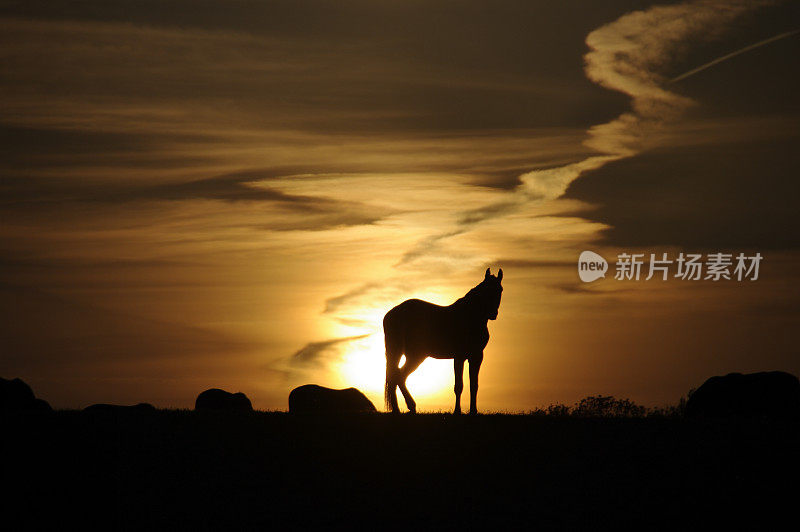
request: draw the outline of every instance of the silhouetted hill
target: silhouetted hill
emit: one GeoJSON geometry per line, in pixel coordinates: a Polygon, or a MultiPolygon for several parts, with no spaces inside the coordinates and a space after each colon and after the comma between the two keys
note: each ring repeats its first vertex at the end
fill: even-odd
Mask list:
{"type": "Polygon", "coordinates": [[[795,421],[697,421],[665,416],[614,418],[547,415],[485,415],[476,417],[433,414],[392,416],[387,414],[311,417],[257,411],[234,416],[211,416],[191,411],[156,411],[147,416],[121,410],[114,416],[97,416],[75,411],[59,411],[50,416],[4,415],[4,457],[15,457],[3,468],[20,502],[6,505],[5,523],[22,518],[28,525],[49,516],[62,522],[122,529],[285,529],[315,527],[359,529],[522,527],[603,529],[622,525],[651,530],[719,525],[728,518],[742,524],[757,515],[762,530],[765,520],[794,508],[794,487],[799,469],[795,451],[800,447],[800,425],[795,421]]]}

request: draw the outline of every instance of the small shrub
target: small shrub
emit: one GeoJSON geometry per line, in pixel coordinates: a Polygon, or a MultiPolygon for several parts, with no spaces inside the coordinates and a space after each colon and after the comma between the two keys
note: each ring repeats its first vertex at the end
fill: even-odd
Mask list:
{"type": "Polygon", "coordinates": [[[540,417],[567,417],[571,415],[571,407],[561,404],[551,404],[546,407],[537,407],[536,409],[529,411],[528,415],[540,417]]]}
{"type": "Polygon", "coordinates": [[[557,417],[565,417],[570,415],[571,408],[567,406],[562,404],[552,404],[547,407],[546,411],[547,415],[557,417]]]}
{"type": "Polygon", "coordinates": [[[637,404],[628,399],[617,399],[612,396],[603,396],[599,395],[586,397],[580,400],[572,409],[572,415],[580,417],[644,417],[647,413],[647,408],[637,404]]]}

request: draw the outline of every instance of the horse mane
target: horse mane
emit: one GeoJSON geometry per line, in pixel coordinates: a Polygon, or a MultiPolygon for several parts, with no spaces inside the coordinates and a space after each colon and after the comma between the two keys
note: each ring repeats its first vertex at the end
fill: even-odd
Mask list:
{"type": "Polygon", "coordinates": [[[453,306],[459,307],[470,304],[474,301],[477,294],[481,287],[484,285],[485,281],[483,281],[471,289],[463,296],[454,302],[453,306]]]}

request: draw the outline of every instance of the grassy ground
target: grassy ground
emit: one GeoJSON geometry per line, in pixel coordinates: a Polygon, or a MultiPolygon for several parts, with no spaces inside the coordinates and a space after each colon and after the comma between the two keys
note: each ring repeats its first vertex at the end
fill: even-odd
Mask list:
{"type": "Polygon", "coordinates": [[[713,522],[732,515],[737,521],[770,515],[796,506],[800,425],[796,422],[695,422],[676,417],[599,419],[537,415],[483,415],[475,417],[434,414],[392,416],[384,414],[318,418],[266,412],[236,415],[163,410],[147,414],[92,415],[64,410],[50,415],[2,415],[4,480],[16,495],[3,514],[30,525],[45,517],[111,529],[278,529],[314,527],[360,529],[525,527],[597,529],[633,524],[639,529],[676,529],[699,524],[698,517],[713,522]]]}

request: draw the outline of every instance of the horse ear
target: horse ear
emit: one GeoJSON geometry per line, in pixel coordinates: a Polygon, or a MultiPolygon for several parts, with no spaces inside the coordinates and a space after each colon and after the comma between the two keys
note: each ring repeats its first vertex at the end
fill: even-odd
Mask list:
{"type": "Polygon", "coordinates": [[[485,279],[489,279],[487,278],[491,277],[490,268],[487,268],[485,275],[485,279]]]}
{"type": "Polygon", "coordinates": [[[499,270],[498,275],[497,277],[498,281],[502,281],[503,276],[503,272],[502,268],[500,269],[499,270]]]}

